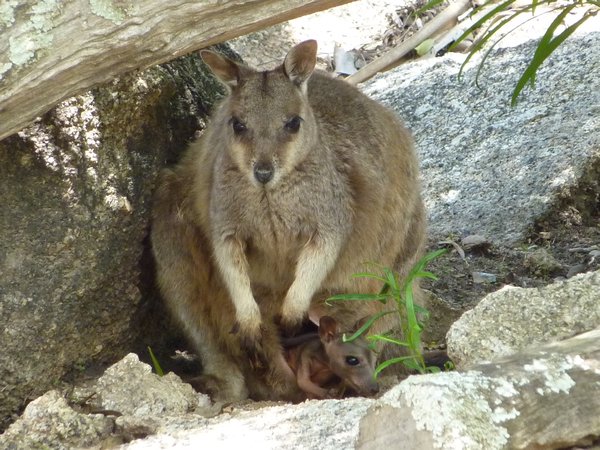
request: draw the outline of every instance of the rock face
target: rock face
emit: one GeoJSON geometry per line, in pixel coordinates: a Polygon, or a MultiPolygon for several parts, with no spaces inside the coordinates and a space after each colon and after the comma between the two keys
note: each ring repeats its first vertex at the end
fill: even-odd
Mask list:
{"type": "Polygon", "coordinates": [[[541,218],[556,216],[566,203],[574,206],[580,215],[597,206],[593,192],[600,193],[600,109],[600,90],[591,88],[597,85],[596,75],[600,70],[600,32],[570,38],[561,45],[539,70],[534,91],[526,92],[515,109],[510,107],[510,96],[517,81],[530,59],[537,43],[530,41],[513,49],[505,48],[493,53],[484,66],[478,88],[474,85],[478,59],[470,64],[459,81],[458,74],[464,55],[451,55],[404,66],[375,78],[364,85],[365,92],[396,110],[414,134],[420,159],[425,201],[429,212],[429,233],[436,239],[452,233],[464,236],[475,233],[485,235],[497,243],[512,244],[524,238],[532,225],[541,218]]]}
{"type": "Polygon", "coordinates": [[[487,296],[474,308],[466,313],[452,325],[447,335],[448,354],[455,364],[462,368],[479,362],[493,360],[499,357],[511,354],[530,346],[563,339],[600,326],[600,271],[575,276],[567,281],[554,283],[543,288],[529,289],[506,287],[487,296]]]}
{"type": "Polygon", "coordinates": [[[32,126],[0,142],[0,197],[2,201],[0,220],[0,392],[0,425],[28,399],[34,398],[55,384],[65,372],[94,358],[114,358],[123,354],[123,345],[133,334],[137,310],[140,306],[140,262],[148,224],[149,204],[158,170],[172,153],[181,149],[199,126],[199,119],[220,89],[204,73],[198,56],[190,56],[169,64],[127,77],[65,101],[32,126]]]}

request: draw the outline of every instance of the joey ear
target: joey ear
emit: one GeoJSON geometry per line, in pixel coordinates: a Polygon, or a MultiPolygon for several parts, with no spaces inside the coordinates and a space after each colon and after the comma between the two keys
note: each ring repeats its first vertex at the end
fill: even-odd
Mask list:
{"type": "Polygon", "coordinates": [[[239,85],[243,69],[235,62],[228,58],[214,52],[206,50],[202,50],[200,53],[201,58],[207,65],[218,79],[229,89],[231,89],[239,85]]]}
{"type": "Polygon", "coordinates": [[[319,336],[322,342],[327,343],[334,339],[339,332],[339,327],[337,321],[333,317],[327,316],[321,316],[319,323],[319,336]]]}
{"type": "Polygon", "coordinates": [[[292,82],[298,86],[303,87],[313,72],[316,64],[317,44],[316,40],[309,40],[299,43],[291,49],[286,56],[283,65],[285,73],[292,82]]]}
{"type": "Polygon", "coordinates": [[[353,331],[357,331],[364,325],[365,325],[370,318],[370,316],[366,316],[360,319],[354,324],[353,331]]]}

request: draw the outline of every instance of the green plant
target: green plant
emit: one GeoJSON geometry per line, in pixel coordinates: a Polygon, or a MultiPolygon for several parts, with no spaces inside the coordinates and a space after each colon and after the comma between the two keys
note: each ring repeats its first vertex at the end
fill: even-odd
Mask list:
{"type": "MultiPolygon", "coordinates": [[[[490,25],[471,49],[468,56],[462,65],[459,76],[470,59],[488,43],[497,33],[523,14],[531,12],[533,20],[536,9],[543,5],[552,7],[549,12],[559,12],[556,16],[541,39],[529,64],[524,71],[517,83],[512,95],[511,102],[512,106],[516,105],[519,96],[527,84],[534,86],[537,71],[542,64],[558,46],[564,42],[570,35],[588,19],[596,15],[600,9],[600,0],[531,0],[527,3],[523,3],[516,0],[507,0],[500,2],[496,0],[487,0],[478,8],[473,11],[473,16],[497,3],[497,5],[484,14],[459,37],[452,45],[451,50],[475,31],[489,21],[498,20],[490,25]],[[567,27],[555,36],[557,29],[563,22],[568,14],[572,13],[577,8],[587,8],[578,20],[567,27]]],[[[524,21],[508,31],[505,35],[496,40],[487,50],[477,71],[476,80],[478,80],[482,67],[493,48],[502,39],[524,23],[524,21]]]]}
{"type": "Polygon", "coordinates": [[[164,372],[158,360],[154,354],[150,346],[147,346],[148,351],[155,371],[157,375],[161,377],[164,376],[164,372]]]}
{"type": "Polygon", "coordinates": [[[387,267],[376,266],[382,273],[364,272],[353,275],[358,278],[369,278],[377,280],[383,283],[383,287],[378,293],[366,294],[341,294],[333,296],[327,299],[326,303],[330,304],[336,301],[378,301],[386,305],[391,300],[393,304],[393,309],[382,311],[372,316],[352,335],[343,337],[344,341],[351,341],[359,337],[369,329],[375,321],[388,314],[398,314],[400,331],[402,339],[397,338],[390,333],[369,335],[368,339],[374,344],[380,342],[401,346],[406,348],[408,354],[381,362],[375,370],[375,376],[390,365],[400,363],[407,367],[420,373],[436,372],[440,369],[436,367],[428,367],[425,362],[421,350],[421,334],[423,330],[423,321],[428,318],[428,310],[414,303],[413,284],[419,278],[437,279],[436,275],[424,269],[430,262],[447,252],[447,248],[427,253],[412,268],[406,277],[400,280],[397,274],[387,267]]]}

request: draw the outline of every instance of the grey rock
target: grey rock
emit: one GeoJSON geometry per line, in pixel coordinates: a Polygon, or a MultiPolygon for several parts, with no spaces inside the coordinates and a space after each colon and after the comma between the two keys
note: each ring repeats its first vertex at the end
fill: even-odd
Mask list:
{"type": "Polygon", "coordinates": [[[532,345],[564,339],[600,326],[600,271],[575,276],[568,280],[551,284],[545,287],[525,289],[507,286],[486,296],[474,309],[466,312],[451,327],[447,335],[448,355],[459,368],[483,361],[489,361],[499,356],[508,355],[532,345]]]}
{"type": "Polygon", "coordinates": [[[87,448],[109,439],[113,428],[113,423],[111,419],[100,414],[88,414],[78,413],[68,406],[67,402],[58,392],[53,390],[33,401],[28,405],[19,420],[12,424],[4,434],[0,435],[0,448],[6,449],[23,450],[38,448],[64,450],[76,448],[87,448]]]}
{"type": "Polygon", "coordinates": [[[205,395],[196,393],[191,385],[182,382],[178,376],[172,373],[168,373],[161,377],[153,373],[150,366],[140,362],[137,355],[132,353],[125,356],[122,360],[108,368],[98,380],[93,390],[96,394],[93,403],[97,408],[102,409],[116,411],[125,416],[143,417],[151,416],[184,414],[202,408],[209,408],[211,404],[210,399],[205,395]]]}
{"type": "Polygon", "coordinates": [[[495,274],[488,273],[484,272],[472,272],[472,275],[473,283],[479,284],[488,283],[494,283],[498,280],[495,274]]]}
{"type": "Polygon", "coordinates": [[[167,448],[189,449],[208,448],[217,450],[239,448],[325,450],[352,449],[358,433],[358,422],[375,400],[369,399],[353,398],[344,400],[311,400],[298,405],[291,405],[268,407],[255,411],[246,411],[235,414],[224,414],[201,424],[194,420],[173,422],[164,428],[159,434],[122,446],[123,449],[136,450],[162,449],[167,448]]]}
{"type": "Polygon", "coordinates": [[[486,248],[490,246],[491,242],[485,237],[481,235],[470,235],[461,239],[461,244],[466,250],[470,250],[478,248],[486,248]]]}
{"type": "Polygon", "coordinates": [[[0,330],[0,431],[4,428],[11,414],[22,407],[26,398],[34,398],[49,389],[67,372],[92,360],[114,359],[125,354],[124,348],[135,335],[135,325],[140,318],[142,287],[140,267],[148,221],[149,205],[158,171],[199,127],[200,116],[217,93],[213,79],[203,74],[199,57],[189,56],[166,65],[129,75],[65,101],[30,127],[0,142],[0,197],[3,203],[0,218],[0,330]]]}
{"type": "Polygon", "coordinates": [[[566,275],[566,278],[571,278],[576,275],[587,271],[587,265],[585,264],[577,264],[570,267],[566,275]]]}
{"type": "Polygon", "coordinates": [[[458,74],[464,55],[453,55],[407,64],[380,75],[364,84],[365,93],[393,108],[407,123],[414,135],[421,162],[424,197],[429,213],[429,232],[436,240],[451,234],[466,235],[476,232],[490,237],[495,243],[512,244],[524,239],[532,226],[539,219],[557,216],[556,208],[564,207],[563,195],[583,213],[585,201],[576,188],[587,183],[591,193],[585,198],[593,199],[598,190],[597,181],[600,177],[600,108],[600,89],[595,89],[600,68],[600,33],[590,33],[572,37],[563,43],[539,70],[534,91],[526,91],[515,108],[510,107],[510,97],[520,75],[528,64],[536,44],[531,41],[513,48],[504,48],[492,53],[483,70],[479,89],[474,85],[479,59],[469,64],[459,81],[458,74]]]}
{"type": "Polygon", "coordinates": [[[410,377],[382,396],[361,420],[359,438],[355,448],[362,450],[375,450],[389,448],[405,448],[413,450],[448,449],[481,450],[493,450],[526,448],[563,448],[588,444],[600,431],[600,403],[597,393],[600,374],[596,368],[600,357],[600,328],[564,341],[542,346],[476,366],[465,372],[452,372],[410,377]]]}

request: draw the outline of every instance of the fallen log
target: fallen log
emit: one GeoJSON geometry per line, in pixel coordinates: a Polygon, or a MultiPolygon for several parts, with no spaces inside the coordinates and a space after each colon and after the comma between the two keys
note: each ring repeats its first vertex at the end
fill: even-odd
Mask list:
{"type": "Polygon", "coordinates": [[[346,78],[346,81],[354,85],[365,81],[380,72],[387,70],[395,65],[395,63],[424,41],[434,35],[444,30],[453,26],[457,21],[459,16],[465,12],[470,6],[470,0],[457,0],[451,4],[416,33],[393,49],[373,61],[362,68],[354,74],[346,78]]]}
{"type": "Polygon", "coordinates": [[[18,131],[62,100],[123,73],[161,63],[192,51],[270,26],[274,24],[352,1],[348,0],[253,0],[208,2],[177,0],[166,2],[160,0],[122,1],[76,0],[67,2],[27,0],[7,2],[0,9],[0,140],[18,131]]]}

